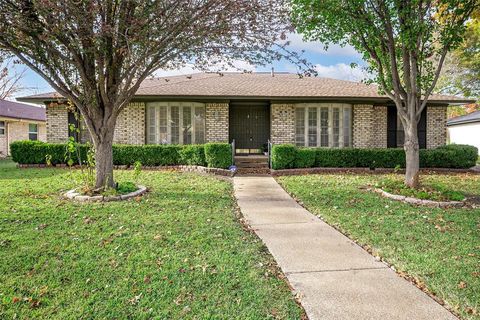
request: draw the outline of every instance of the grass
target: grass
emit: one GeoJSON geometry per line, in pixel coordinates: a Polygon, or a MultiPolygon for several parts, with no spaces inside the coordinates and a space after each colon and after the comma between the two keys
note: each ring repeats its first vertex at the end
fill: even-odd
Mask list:
{"type": "Polygon", "coordinates": [[[5,159],[0,158],[0,169],[5,169],[12,168],[12,169],[16,167],[16,164],[9,158],[3,158],[5,159]]]}
{"type": "Polygon", "coordinates": [[[461,201],[465,199],[466,195],[465,193],[454,190],[455,186],[452,186],[440,181],[434,180],[430,180],[422,182],[418,189],[408,187],[404,184],[403,177],[399,176],[394,176],[382,180],[376,183],[375,187],[380,188],[385,191],[393,194],[422,199],[437,201],[461,201]]]}
{"type": "MultiPolygon", "coordinates": [[[[401,176],[389,175],[310,175],[304,176],[279,177],[278,180],[288,192],[295,195],[308,209],[339,229],[383,259],[395,266],[398,271],[412,276],[420,286],[426,287],[429,291],[447,302],[450,307],[466,319],[480,319],[480,209],[446,209],[418,207],[384,198],[372,192],[362,189],[365,185],[374,185],[386,179],[401,179],[401,176]]],[[[434,175],[422,176],[422,182],[426,184],[441,184],[466,194],[480,194],[480,175],[434,175]]]]}
{"type": "MultiPolygon", "coordinates": [[[[213,177],[169,172],[141,172],[138,180],[150,188],[150,193],[135,201],[100,203],[77,203],[61,199],[60,193],[75,187],[79,172],[62,169],[19,169],[8,167],[0,170],[0,318],[5,319],[277,319],[301,319],[303,313],[261,241],[251,233],[243,229],[236,216],[231,183],[213,177]]],[[[115,173],[120,181],[133,181],[132,170],[115,173]]]]}

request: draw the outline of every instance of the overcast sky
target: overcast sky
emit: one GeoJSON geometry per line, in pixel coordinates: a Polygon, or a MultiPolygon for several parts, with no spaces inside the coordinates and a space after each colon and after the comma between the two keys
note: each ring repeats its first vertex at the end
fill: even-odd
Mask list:
{"type": "MultiPolygon", "coordinates": [[[[303,57],[315,65],[320,77],[327,77],[355,81],[359,81],[365,78],[365,75],[361,68],[351,69],[350,63],[364,64],[359,54],[351,47],[330,46],[328,50],[324,50],[324,46],[320,43],[314,42],[304,42],[299,34],[293,34],[288,37],[291,42],[290,49],[300,52],[304,49],[303,57]]],[[[36,94],[54,90],[39,76],[30,70],[27,70],[26,75],[22,82],[23,86],[29,89],[19,94],[20,95],[36,94]]],[[[253,71],[270,71],[272,67],[278,72],[296,72],[296,66],[286,61],[279,61],[267,66],[253,66],[249,65],[243,61],[238,61],[235,65],[241,69],[253,71]]],[[[154,74],[157,76],[182,75],[187,75],[197,71],[190,66],[177,70],[168,70],[170,71],[159,70],[154,74]]],[[[235,70],[225,70],[229,72],[235,70]]]]}

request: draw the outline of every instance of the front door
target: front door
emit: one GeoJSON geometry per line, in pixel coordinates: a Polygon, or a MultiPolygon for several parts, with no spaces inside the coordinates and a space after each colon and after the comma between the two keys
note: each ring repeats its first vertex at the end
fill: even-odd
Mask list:
{"type": "Polygon", "coordinates": [[[229,119],[229,135],[230,141],[235,140],[235,145],[236,153],[245,154],[254,153],[262,153],[268,141],[270,132],[270,107],[269,103],[249,102],[230,102],[229,119]]]}

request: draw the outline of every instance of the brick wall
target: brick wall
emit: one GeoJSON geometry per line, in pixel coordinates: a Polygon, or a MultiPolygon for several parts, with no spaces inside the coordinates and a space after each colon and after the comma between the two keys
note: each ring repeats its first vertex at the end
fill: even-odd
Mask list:
{"type": "Polygon", "coordinates": [[[353,147],[358,148],[367,148],[372,147],[373,143],[374,117],[374,105],[353,105],[353,122],[352,126],[353,128],[352,132],[353,136],[353,147]]]}
{"type": "Polygon", "coordinates": [[[47,137],[47,141],[51,143],[64,143],[68,138],[68,112],[65,105],[59,104],[49,104],[46,109],[46,119],[47,137]]]}
{"type": "Polygon", "coordinates": [[[10,155],[9,144],[15,141],[22,140],[29,140],[29,123],[36,123],[38,126],[38,140],[42,141],[46,141],[46,127],[45,123],[38,122],[34,121],[30,122],[26,121],[17,122],[19,121],[9,121],[5,119],[0,120],[6,122],[5,130],[5,134],[0,136],[0,157],[4,157],[10,155]]]}
{"type": "Polygon", "coordinates": [[[229,142],[229,103],[206,103],[206,142],[229,142]]]}
{"type": "Polygon", "coordinates": [[[447,106],[428,106],[427,111],[427,148],[434,148],[446,144],[447,130],[446,122],[447,120],[447,106]]]}
{"type": "Polygon", "coordinates": [[[145,143],[145,103],[136,102],[134,103],[129,103],[127,107],[121,112],[117,119],[114,136],[114,144],[132,144],[136,145],[145,143]]]}
{"type": "Polygon", "coordinates": [[[387,106],[360,105],[353,105],[353,147],[358,148],[387,148],[387,106]]]}
{"type": "Polygon", "coordinates": [[[374,135],[372,143],[372,146],[376,148],[387,148],[387,106],[374,106],[373,113],[374,111],[374,118],[373,129],[374,135]]]}
{"type": "Polygon", "coordinates": [[[295,109],[293,104],[271,104],[271,142],[274,144],[292,143],[293,145],[295,142],[295,109]]]}
{"type": "MultiPolygon", "coordinates": [[[[114,135],[114,143],[121,144],[145,144],[145,104],[136,102],[137,103],[131,103],[122,111],[118,117],[114,135]]],[[[68,112],[65,105],[50,104],[47,108],[47,142],[64,143],[68,138],[68,112]]],[[[82,133],[82,142],[89,141],[89,136],[88,131],[84,125],[84,130],[82,133]]]]}

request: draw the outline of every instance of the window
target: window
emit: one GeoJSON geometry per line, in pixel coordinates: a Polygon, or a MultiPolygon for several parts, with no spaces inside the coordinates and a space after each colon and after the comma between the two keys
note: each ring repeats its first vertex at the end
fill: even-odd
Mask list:
{"type": "Polygon", "coordinates": [[[200,144],[205,142],[205,108],[204,104],[198,103],[163,102],[159,103],[147,103],[147,143],[152,144],[200,144]]]}
{"type": "Polygon", "coordinates": [[[5,121],[0,121],[0,135],[5,135],[5,121]]]}
{"type": "Polygon", "coordinates": [[[38,125],[36,124],[29,124],[29,140],[38,140],[38,125]]]}
{"type": "Polygon", "coordinates": [[[352,142],[351,133],[352,110],[351,105],[334,103],[321,103],[317,104],[301,104],[297,105],[295,110],[296,138],[296,146],[319,147],[350,147],[352,142]]]}

